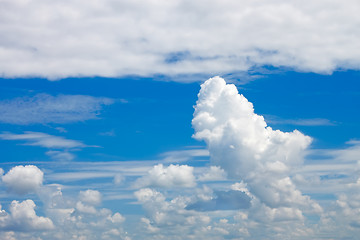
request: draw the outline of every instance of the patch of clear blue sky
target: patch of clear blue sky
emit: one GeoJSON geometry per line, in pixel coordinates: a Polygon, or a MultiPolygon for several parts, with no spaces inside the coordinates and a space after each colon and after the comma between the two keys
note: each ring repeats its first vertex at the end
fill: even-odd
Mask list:
{"type": "MultiPolygon", "coordinates": [[[[158,79],[131,77],[118,79],[94,77],[96,78],[71,78],[58,81],[48,81],[44,79],[0,79],[0,100],[24,96],[32,96],[38,93],[47,93],[52,95],[65,94],[76,94],[119,99],[126,99],[127,103],[118,102],[109,106],[105,106],[98,120],[89,120],[82,122],[66,124],[47,124],[46,126],[38,124],[22,126],[0,123],[1,131],[20,133],[24,131],[37,131],[82,141],[88,145],[97,145],[103,148],[89,148],[73,153],[78,156],[77,161],[104,161],[142,159],[156,159],[159,154],[167,151],[183,149],[188,146],[205,145],[191,138],[193,131],[191,124],[193,110],[200,87],[200,82],[192,83],[181,83],[161,81],[155,81],[158,79]],[[66,129],[67,133],[61,133],[54,128],[59,126],[66,129]],[[114,136],[108,136],[100,134],[113,131],[114,136]]],[[[343,71],[336,72],[331,75],[278,71],[272,74],[267,75],[243,85],[238,86],[241,93],[254,104],[256,113],[267,116],[274,116],[282,120],[317,119],[327,119],[334,125],[316,126],[297,126],[287,123],[268,124],[275,129],[280,129],[284,131],[291,131],[295,128],[315,138],[313,146],[322,148],[343,146],[347,140],[360,138],[360,112],[360,71],[343,71]]],[[[8,149],[3,151],[2,162],[42,161],[49,158],[40,147],[23,146],[13,141],[0,141],[1,149],[8,149]]]]}

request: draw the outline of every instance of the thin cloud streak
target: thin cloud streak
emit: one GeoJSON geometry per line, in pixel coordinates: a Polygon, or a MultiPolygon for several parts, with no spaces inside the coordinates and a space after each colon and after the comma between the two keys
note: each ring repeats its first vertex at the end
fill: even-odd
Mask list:
{"type": "Polygon", "coordinates": [[[97,119],[104,105],[109,105],[114,103],[114,100],[107,98],[98,98],[90,96],[78,95],[63,95],[53,96],[46,94],[38,94],[32,97],[21,97],[13,99],[5,100],[0,101],[0,122],[21,125],[57,123],[61,123],[63,124],[77,122],[92,119],[97,119]]]}

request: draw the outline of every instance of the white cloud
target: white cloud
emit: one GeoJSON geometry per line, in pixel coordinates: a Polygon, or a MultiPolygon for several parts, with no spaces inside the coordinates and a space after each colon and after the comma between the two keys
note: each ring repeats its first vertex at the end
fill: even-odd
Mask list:
{"type": "Polygon", "coordinates": [[[150,75],[159,73],[172,75],[181,74],[218,74],[246,70],[253,66],[268,65],[292,67],[302,71],[330,72],[337,68],[358,69],[360,60],[359,33],[358,29],[360,3],[356,0],[349,0],[345,3],[339,0],[317,0],[305,4],[300,0],[291,1],[281,0],[238,1],[230,0],[225,3],[219,0],[205,1],[189,1],[185,0],[157,2],[141,0],[120,2],[111,0],[89,2],[84,0],[62,2],[7,0],[2,1],[0,33],[2,37],[0,44],[0,68],[4,77],[30,76],[44,76],[52,79],[70,76],[122,76],[131,74],[150,75]]]}
{"type": "Polygon", "coordinates": [[[87,203],[91,205],[100,205],[102,201],[102,197],[100,192],[96,190],[93,190],[89,189],[85,191],[80,191],[79,196],[80,201],[87,203]]]}
{"type": "Polygon", "coordinates": [[[76,208],[79,212],[83,213],[92,214],[96,214],[97,212],[94,206],[85,204],[80,201],[79,200],[76,204],[76,208]]]}
{"type": "Polygon", "coordinates": [[[33,201],[28,199],[20,203],[20,202],[16,201],[12,201],[10,208],[10,214],[0,215],[0,229],[4,230],[27,231],[50,230],[54,228],[53,222],[49,218],[37,216],[35,210],[36,205],[33,201]]]}
{"type": "Polygon", "coordinates": [[[120,213],[116,213],[113,215],[108,217],[108,218],[112,223],[116,223],[119,224],[124,222],[125,221],[125,217],[123,217],[120,213]]]}
{"type": "Polygon", "coordinates": [[[167,167],[165,167],[161,164],[159,164],[154,166],[151,170],[149,170],[148,174],[142,177],[136,181],[135,186],[138,187],[152,186],[155,187],[163,187],[167,188],[174,187],[192,187],[196,185],[195,180],[193,173],[193,167],[185,165],[170,165],[167,167]]]}
{"type": "Polygon", "coordinates": [[[20,165],[13,167],[6,175],[2,176],[2,180],[7,187],[9,191],[19,194],[23,194],[32,193],[36,192],[42,185],[43,181],[43,173],[40,169],[32,165],[28,165],[24,166],[20,165]]]}
{"type": "Polygon", "coordinates": [[[192,227],[195,227],[194,223],[197,223],[196,227],[210,223],[210,218],[200,213],[192,211],[187,211],[185,208],[190,199],[185,197],[180,196],[168,201],[167,201],[165,196],[161,193],[155,190],[147,188],[138,190],[134,193],[139,202],[140,202],[147,213],[147,218],[141,219],[149,233],[157,233],[159,228],[161,229],[160,234],[164,234],[163,236],[169,237],[173,235],[176,236],[185,234],[186,237],[189,231],[193,231],[192,227]]]}
{"type": "Polygon", "coordinates": [[[45,133],[37,132],[33,132],[27,131],[22,134],[16,134],[5,132],[4,131],[1,135],[0,133],[0,139],[7,140],[9,140],[26,141],[25,145],[36,146],[38,146],[46,148],[67,149],[72,148],[81,148],[86,147],[86,145],[79,141],[74,140],[66,139],[62,137],[50,135],[45,133]]]}
{"type": "Polygon", "coordinates": [[[198,177],[198,180],[201,181],[216,181],[225,180],[227,176],[226,172],[224,170],[217,166],[210,166],[210,167],[207,172],[198,177]]]}
{"type": "Polygon", "coordinates": [[[23,125],[34,124],[61,123],[69,123],[98,118],[103,105],[111,105],[114,101],[108,98],[98,98],[90,96],[78,95],[63,95],[53,96],[46,94],[38,94],[32,97],[21,97],[9,100],[4,100],[0,101],[0,122],[23,125]]]}
{"type": "Polygon", "coordinates": [[[194,137],[199,140],[204,140],[207,144],[209,149],[211,162],[215,165],[222,167],[228,174],[230,178],[242,180],[246,183],[251,193],[263,204],[265,209],[270,208],[269,213],[273,220],[285,218],[285,213],[293,213],[297,216],[300,210],[304,211],[321,212],[321,207],[307,196],[302,195],[289,176],[293,169],[302,165],[305,152],[312,139],[296,130],[292,132],[282,132],[278,130],[274,130],[266,124],[263,117],[254,113],[253,105],[244,96],[239,94],[234,85],[226,84],[224,80],[216,76],[206,81],[201,87],[192,123],[195,130],[194,137]]]}

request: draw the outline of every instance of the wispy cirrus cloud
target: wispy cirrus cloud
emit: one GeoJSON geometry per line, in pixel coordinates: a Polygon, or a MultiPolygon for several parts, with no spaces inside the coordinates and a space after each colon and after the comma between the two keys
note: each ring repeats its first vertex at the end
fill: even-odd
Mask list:
{"type": "Polygon", "coordinates": [[[0,134],[0,139],[7,140],[25,141],[24,145],[37,146],[43,147],[45,148],[62,149],[81,148],[86,147],[88,146],[79,141],[75,140],[67,139],[59,136],[55,136],[44,133],[38,132],[32,132],[28,131],[21,134],[17,134],[6,132],[2,132],[4,133],[0,134]]]}
{"type": "Polygon", "coordinates": [[[0,122],[21,125],[56,123],[69,123],[98,118],[103,106],[113,104],[115,100],[108,98],[100,98],[82,95],[62,95],[54,96],[43,93],[42,94],[38,94],[32,97],[22,97],[0,101],[0,122]]]}
{"type": "Polygon", "coordinates": [[[266,121],[271,124],[280,124],[298,126],[334,126],[338,124],[338,123],[335,122],[328,119],[322,118],[304,118],[290,119],[286,119],[275,116],[269,115],[265,115],[266,121]]]}
{"type": "Polygon", "coordinates": [[[17,141],[21,142],[22,145],[35,146],[41,147],[49,149],[46,153],[50,157],[55,160],[69,161],[74,159],[75,155],[70,151],[81,149],[87,147],[98,147],[96,146],[90,146],[83,143],[81,141],[69,139],[63,138],[65,137],[51,135],[46,133],[27,131],[21,134],[17,134],[9,132],[4,132],[0,134],[0,139],[4,140],[17,141]]]}

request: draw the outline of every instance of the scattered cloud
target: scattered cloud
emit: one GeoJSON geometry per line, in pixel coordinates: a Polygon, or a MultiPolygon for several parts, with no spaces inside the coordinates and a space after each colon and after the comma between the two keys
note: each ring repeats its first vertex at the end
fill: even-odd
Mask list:
{"type": "MultiPolygon", "coordinates": [[[[239,1],[233,0],[225,2],[217,0],[192,2],[184,0],[158,4],[144,0],[115,2],[111,0],[90,3],[84,0],[73,2],[50,3],[46,1],[29,2],[17,0],[5,0],[2,5],[2,20],[4,24],[0,26],[1,42],[1,68],[3,77],[39,76],[51,79],[65,78],[71,76],[100,76],[111,77],[133,75],[151,76],[156,74],[177,75],[222,74],[245,71],[253,67],[266,65],[290,67],[302,71],[329,73],[337,69],[358,69],[360,56],[358,41],[360,35],[356,25],[360,20],[358,13],[360,6],[358,1],[350,0],[345,4],[339,0],[321,0],[304,5],[301,0],[291,1],[239,1]]],[[[195,77],[183,80],[190,81],[195,77]]]]}
{"type": "Polygon", "coordinates": [[[42,186],[43,180],[43,173],[40,169],[33,165],[28,165],[24,166],[20,165],[16,166],[9,170],[9,172],[2,176],[2,181],[7,187],[9,191],[18,194],[22,194],[35,193],[42,186]]]}
{"type": "Polygon", "coordinates": [[[10,208],[10,214],[0,214],[0,229],[8,231],[18,231],[22,232],[31,231],[50,230],[54,228],[53,222],[49,218],[37,216],[35,210],[36,205],[33,201],[28,199],[22,202],[12,201],[10,208]]]}
{"type": "Polygon", "coordinates": [[[149,170],[148,174],[138,179],[134,186],[139,188],[148,186],[157,187],[163,187],[167,188],[174,187],[192,187],[196,185],[195,178],[193,174],[193,167],[185,165],[170,165],[167,167],[165,167],[161,164],[159,164],[154,166],[151,170],[149,170]]]}
{"type": "MultiPolygon", "coordinates": [[[[21,125],[37,124],[58,123],[62,124],[83,121],[91,119],[97,119],[103,106],[113,104],[114,100],[107,98],[99,98],[90,96],[78,95],[64,95],[52,96],[44,93],[42,94],[38,94],[32,97],[21,97],[13,99],[0,101],[0,122],[21,125]]],[[[57,128],[61,133],[66,129],[60,128],[57,128]]]]}
{"type": "Polygon", "coordinates": [[[88,204],[93,205],[100,205],[102,201],[102,197],[99,191],[89,189],[85,191],[80,191],[79,196],[80,201],[81,201],[88,204]]]}

